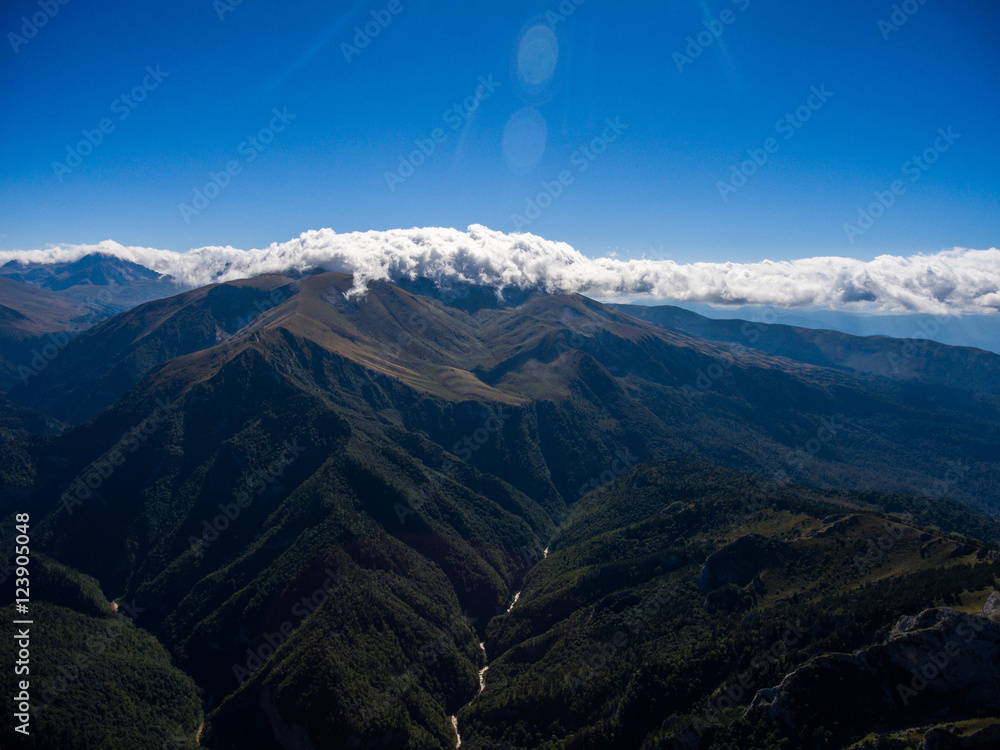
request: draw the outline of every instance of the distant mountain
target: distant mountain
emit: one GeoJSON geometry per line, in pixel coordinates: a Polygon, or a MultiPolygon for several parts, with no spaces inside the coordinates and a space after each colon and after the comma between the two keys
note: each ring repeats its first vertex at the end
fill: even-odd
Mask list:
{"type": "Polygon", "coordinates": [[[48,355],[57,352],[68,342],[72,334],[93,324],[96,316],[87,308],[55,294],[0,276],[0,392],[6,391],[17,382],[24,382],[35,374],[35,368],[48,361],[40,352],[45,348],[48,355]]]}
{"type": "Polygon", "coordinates": [[[45,289],[75,302],[84,304],[93,310],[115,314],[141,303],[175,294],[185,289],[170,277],[164,276],[141,265],[109,255],[94,253],[71,262],[41,264],[12,260],[0,267],[0,277],[45,289]]]}
{"type": "MultiPolygon", "coordinates": [[[[138,604],[135,625],[157,637],[204,695],[206,748],[454,748],[453,718],[467,747],[569,748],[750,747],[771,734],[791,749],[806,733],[833,748],[816,724],[784,730],[764,712],[758,720],[712,729],[691,741],[694,719],[741,675],[760,647],[781,638],[787,618],[811,618],[817,629],[753,678],[753,690],[773,687],[809,657],[877,645],[900,619],[940,605],[979,610],[995,584],[998,526],[982,513],[1000,511],[1000,401],[992,378],[1000,356],[943,346],[916,352],[903,376],[873,366],[907,342],[822,335],[779,327],[763,329],[756,349],[692,319],[670,327],[576,295],[527,295],[501,302],[488,292],[424,295],[384,282],[352,297],[353,277],[326,272],[297,278],[277,276],[213,285],[137,306],[74,337],[44,369],[7,393],[8,432],[0,463],[0,510],[31,509],[35,544],[59,562],[98,580],[108,597],[138,604]],[[661,585],[681,587],[663,620],[634,619],[661,585]],[[643,633],[601,650],[638,624],[643,633]]],[[[873,726],[860,722],[828,737],[855,736],[873,726]]],[[[952,707],[941,721],[967,717],[952,707]]],[[[0,524],[0,550],[11,528],[0,524]]]]}
{"type": "Polygon", "coordinates": [[[817,366],[838,368],[905,381],[915,381],[1000,395],[1000,358],[994,353],[968,347],[951,347],[937,342],[926,334],[919,338],[893,339],[883,336],[856,337],[836,331],[797,327],[780,324],[765,324],[737,319],[711,319],[674,306],[613,305],[617,308],[640,319],[711,341],[723,342],[817,366]]]}
{"type": "Polygon", "coordinates": [[[69,340],[58,354],[25,383],[18,383],[12,391],[15,400],[71,422],[90,418],[111,404],[156,366],[174,357],[211,348],[243,329],[262,314],[288,298],[289,292],[280,288],[291,281],[283,277],[262,277],[258,279],[202,288],[192,292],[145,304],[95,326],[69,340]]]}
{"type": "Polygon", "coordinates": [[[857,336],[882,336],[903,339],[928,337],[932,340],[949,345],[980,348],[1000,354],[1000,315],[967,314],[963,316],[919,314],[870,314],[812,308],[785,308],[750,306],[722,307],[701,303],[675,302],[670,304],[713,319],[736,319],[780,324],[797,327],[834,330],[857,336]]]}
{"type": "Polygon", "coordinates": [[[23,384],[43,371],[73,336],[99,322],[144,302],[176,294],[184,289],[172,280],[139,265],[109,256],[92,254],[71,263],[39,264],[10,261],[0,267],[0,392],[4,392],[19,382],[23,384]]]}
{"type": "Polygon", "coordinates": [[[909,491],[929,487],[950,472],[950,460],[970,467],[949,491],[965,500],[994,503],[996,480],[987,470],[996,427],[1000,356],[938,345],[914,352],[893,374],[890,364],[908,343],[762,326],[756,348],[731,343],[738,324],[691,318],[683,323],[699,335],[650,323],[579,296],[540,296],[514,307],[482,308],[472,314],[386,283],[375,284],[364,298],[347,299],[353,280],[343,274],[320,274],[297,280],[278,277],[216,285],[138,307],[79,336],[42,373],[8,393],[11,400],[64,421],[79,422],[112,405],[146,376],[146,388],[180,387],[215,376],[228,363],[253,351],[301,388],[355,399],[356,382],[324,371],[329,362],[369,381],[388,381],[413,392],[409,398],[503,404],[535,410],[549,403],[583,409],[570,422],[583,421],[577,443],[579,468],[570,472],[565,459],[554,476],[587,480],[589,450],[608,443],[648,456],[683,450],[735,468],[766,472],[788,467],[787,453],[802,449],[827,418],[845,420],[851,439],[833,441],[810,462],[815,482],[909,491]],[[584,418],[585,412],[608,420],[608,428],[584,418]],[[949,424],[980,427],[956,431],[949,424]]]}
{"type": "Polygon", "coordinates": [[[90,312],[85,308],[59,295],[39,289],[6,277],[0,277],[0,334],[9,339],[27,339],[36,338],[50,332],[60,332],[73,330],[77,326],[86,325],[90,312]]]}

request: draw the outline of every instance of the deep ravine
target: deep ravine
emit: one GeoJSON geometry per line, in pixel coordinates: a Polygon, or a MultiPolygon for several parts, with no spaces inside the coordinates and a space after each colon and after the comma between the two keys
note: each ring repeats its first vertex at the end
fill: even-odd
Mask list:
{"type": "MultiPolygon", "coordinates": [[[[485,687],[485,674],[489,668],[488,659],[485,647],[485,642],[479,644],[483,652],[485,666],[479,672],[479,679],[480,687],[479,692],[476,697],[484,691],[485,687]]],[[[450,717],[456,734],[456,750],[461,747],[461,737],[458,726],[457,714],[450,717]]],[[[522,592],[518,590],[515,594],[511,603],[506,612],[510,613],[518,602],[522,592]]],[[[550,545],[543,550],[543,559],[548,558],[550,545]]],[[[471,705],[471,701],[465,705],[471,705]]]]}
{"type": "MultiPolygon", "coordinates": [[[[483,650],[485,666],[479,671],[479,681],[480,687],[476,697],[484,691],[485,687],[485,674],[489,668],[488,659],[484,642],[480,642],[480,648],[483,650]]],[[[457,714],[450,717],[456,733],[456,749],[461,747],[461,737],[458,726],[457,714]]],[[[519,591],[515,593],[514,599],[507,610],[508,614],[518,602],[521,592],[519,591]]],[[[471,705],[471,701],[465,705],[471,705]]]]}

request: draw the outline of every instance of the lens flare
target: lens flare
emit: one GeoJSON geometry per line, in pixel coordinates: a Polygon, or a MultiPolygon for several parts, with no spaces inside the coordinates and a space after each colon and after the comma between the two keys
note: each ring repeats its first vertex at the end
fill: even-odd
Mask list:
{"type": "Polygon", "coordinates": [[[530,107],[517,111],[510,119],[505,128],[503,138],[503,151],[509,165],[517,171],[523,171],[535,164],[543,156],[547,144],[548,130],[545,118],[535,109],[530,107]]]}
{"type": "Polygon", "coordinates": [[[520,81],[530,90],[536,92],[545,88],[551,80],[557,67],[559,56],[559,45],[555,34],[548,25],[537,25],[528,29],[522,37],[518,46],[517,59],[517,70],[520,81]]]}

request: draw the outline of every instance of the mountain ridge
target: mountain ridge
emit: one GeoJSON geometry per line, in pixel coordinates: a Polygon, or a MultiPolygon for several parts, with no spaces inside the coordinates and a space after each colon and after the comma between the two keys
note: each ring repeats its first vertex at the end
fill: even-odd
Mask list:
{"type": "MultiPolygon", "coordinates": [[[[162,641],[177,666],[203,690],[206,747],[272,750],[288,743],[366,742],[397,747],[451,748],[456,715],[465,742],[566,747],[642,746],[645,739],[666,742],[661,716],[635,698],[664,681],[693,678],[708,695],[724,680],[724,651],[683,662],[665,644],[636,682],[617,670],[577,686],[533,677],[566,632],[576,644],[552,652],[564,676],[581,672],[574,656],[597,636],[581,617],[614,601],[642,601],[647,582],[697,575],[696,565],[717,571],[682,596],[692,610],[724,618],[744,644],[743,615],[787,612],[791,598],[827,584],[823,555],[877,589],[836,588],[843,601],[874,602],[876,594],[907,613],[961,594],[964,574],[978,597],[988,593],[997,528],[973,508],[997,509],[1000,403],[973,380],[959,387],[826,367],[664,328],[578,295],[533,296],[513,306],[470,304],[464,309],[378,281],[360,298],[349,275],[331,273],[227,282],[140,305],[74,337],[45,371],[8,395],[24,427],[9,434],[0,465],[0,508],[31,507],[38,546],[57,560],[99,580],[108,597],[138,604],[136,624],[162,641]],[[32,434],[28,406],[65,419],[54,434],[32,434]],[[886,556],[869,553],[885,525],[908,529],[886,556]],[[615,701],[626,706],[635,726],[599,719],[615,701]],[[501,727],[505,710],[515,710],[526,734],[511,736],[501,727]],[[483,664],[482,641],[490,657],[486,697],[475,700],[483,664]],[[544,695],[550,713],[539,716],[522,697],[544,695]],[[786,566],[808,559],[809,582],[786,566]],[[567,553],[590,562],[566,570],[567,553]]],[[[868,644],[893,609],[869,608],[839,643],[868,644]]],[[[820,597],[821,618],[841,601],[820,597]]],[[[670,698],[673,712],[691,708],[670,698]]]]}

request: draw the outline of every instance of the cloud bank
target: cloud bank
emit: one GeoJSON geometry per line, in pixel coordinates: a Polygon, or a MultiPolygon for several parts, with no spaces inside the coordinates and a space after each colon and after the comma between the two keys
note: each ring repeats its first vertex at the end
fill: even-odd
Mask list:
{"type": "Polygon", "coordinates": [[[992,313],[1000,311],[1000,249],[974,250],[961,248],[906,257],[884,255],[869,261],[840,257],[817,257],[788,261],[678,264],[672,260],[588,258],[566,243],[549,241],[531,234],[503,234],[475,224],[465,232],[444,227],[340,234],[328,229],[305,232],[296,240],[247,251],[229,247],[203,247],[182,253],[143,247],[126,247],[110,240],[94,245],[58,245],[42,250],[0,251],[0,264],[13,260],[41,263],[68,262],[99,251],[171,275],[184,285],[197,286],[269,273],[305,272],[317,269],[355,274],[355,293],[362,293],[370,281],[426,276],[443,286],[463,282],[506,288],[539,288],[551,293],[577,292],[602,299],[654,299],[699,302],[721,305],[808,306],[855,311],[948,313],[992,313]]]}

